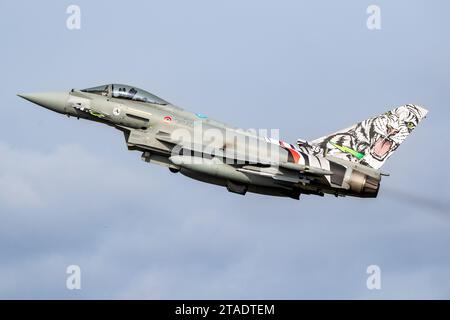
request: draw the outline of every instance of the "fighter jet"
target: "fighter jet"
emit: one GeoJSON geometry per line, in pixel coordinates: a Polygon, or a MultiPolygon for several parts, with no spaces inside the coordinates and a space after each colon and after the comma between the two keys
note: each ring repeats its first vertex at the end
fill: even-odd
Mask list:
{"type": "Polygon", "coordinates": [[[81,90],[73,89],[69,92],[18,94],[22,98],[55,112],[79,119],[85,119],[108,125],[123,132],[128,149],[141,152],[144,161],[166,167],[173,173],[179,173],[196,180],[225,187],[228,191],[243,195],[248,192],[299,199],[301,194],[347,196],[376,198],[380,187],[381,176],[386,175],[379,169],[426,115],[428,111],[422,106],[407,104],[320,138],[309,141],[298,139],[295,144],[288,143],[276,137],[268,136],[267,131],[243,130],[209,118],[203,114],[189,112],[144,90],[132,86],[120,84],[109,84],[81,90]]]}

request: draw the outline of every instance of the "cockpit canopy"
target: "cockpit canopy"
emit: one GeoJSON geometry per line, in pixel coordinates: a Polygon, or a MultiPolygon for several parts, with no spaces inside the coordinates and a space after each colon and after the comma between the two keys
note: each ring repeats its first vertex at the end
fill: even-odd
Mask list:
{"type": "Polygon", "coordinates": [[[99,86],[80,90],[83,92],[91,93],[113,98],[124,99],[142,102],[155,104],[166,105],[170,103],[144,90],[134,87],[128,85],[116,84],[110,84],[108,85],[99,86]]]}

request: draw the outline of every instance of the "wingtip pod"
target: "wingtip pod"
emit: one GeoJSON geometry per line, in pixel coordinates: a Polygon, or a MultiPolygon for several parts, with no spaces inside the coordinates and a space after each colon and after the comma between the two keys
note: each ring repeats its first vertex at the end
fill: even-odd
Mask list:
{"type": "Polygon", "coordinates": [[[378,170],[407,137],[428,114],[428,110],[422,106],[411,104],[407,104],[386,112],[381,115],[367,119],[352,126],[329,135],[312,141],[311,144],[313,152],[320,155],[325,156],[329,155],[349,161],[359,163],[378,170]]]}

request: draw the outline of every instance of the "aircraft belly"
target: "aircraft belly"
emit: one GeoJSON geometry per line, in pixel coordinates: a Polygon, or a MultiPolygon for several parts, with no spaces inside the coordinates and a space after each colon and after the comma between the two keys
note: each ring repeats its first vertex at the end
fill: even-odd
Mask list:
{"type": "MultiPolygon", "coordinates": [[[[258,194],[293,198],[298,199],[301,193],[297,190],[284,188],[271,182],[270,179],[254,179],[251,184],[245,186],[245,191],[258,194]]],[[[213,176],[183,168],[180,171],[181,174],[192,179],[206,183],[225,187],[229,188],[229,181],[226,179],[218,178],[213,176]]],[[[229,191],[233,191],[229,189],[229,191]]]]}

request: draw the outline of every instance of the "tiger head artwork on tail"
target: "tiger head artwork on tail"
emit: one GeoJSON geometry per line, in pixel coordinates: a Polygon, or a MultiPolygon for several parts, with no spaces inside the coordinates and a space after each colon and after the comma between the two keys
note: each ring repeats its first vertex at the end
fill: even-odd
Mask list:
{"type": "Polygon", "coordinates": [[[413,104],[409,104],[401,106],[376,117],[365,120],[347,128],[304,144],[302,140],[298,141],[299,147],[308,152],[323,156],[331,156],[358,163],[368,166],[378,170],[426,115],[428,111],[424,108],[413,104]]]}

